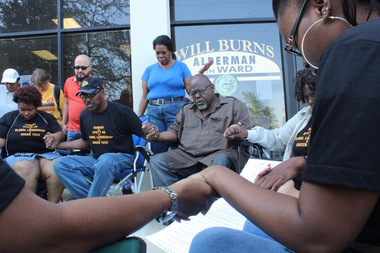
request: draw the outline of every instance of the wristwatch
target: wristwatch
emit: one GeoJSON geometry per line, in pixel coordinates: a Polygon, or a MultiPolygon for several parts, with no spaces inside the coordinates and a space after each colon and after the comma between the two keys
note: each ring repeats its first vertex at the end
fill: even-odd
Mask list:
{"type": "Polygon", "coordinates": [[[172,189],[168,187],[154,187],[153,190],[158,190],[156,189],[163,190],[168,193],[169,196],[171,200],[171,208],[163,213],[163,214],[157,217],[156,220],[159,222],[163,222],[161,223],[167,222],[173,218],[177,214],[178,208],[178,200],[176,192],[172,189]]]}

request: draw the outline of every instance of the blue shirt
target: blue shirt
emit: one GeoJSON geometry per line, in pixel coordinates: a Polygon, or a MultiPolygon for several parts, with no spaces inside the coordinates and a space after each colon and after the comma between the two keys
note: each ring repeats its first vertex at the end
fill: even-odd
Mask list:
{"type": "Polygon", "coordinates": [[[178,97],[185,96],[185,90],[184,79],[191,77],[191,73],[187,65],[181,62],[176,60],[173,65],[169,68],[165,70],[158,63],[148,66],[145,71],[142,77],[142,80],[147,82],[149,92],[147,96],[147,100],[152,100],[160,98],[173,98],[178,97]]]}

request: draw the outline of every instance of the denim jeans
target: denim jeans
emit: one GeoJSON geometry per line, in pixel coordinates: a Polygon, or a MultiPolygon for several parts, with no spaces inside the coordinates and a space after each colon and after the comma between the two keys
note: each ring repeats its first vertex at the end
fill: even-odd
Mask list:
{"type": "Polygon", "coordinates": [[[70,141],[75,140],[81,138],[81,133],[80,131],[78,132],[73,131],[69,130],[67,132],[67,141],[70,141]]]}
{"type": "Polygon", "coordinates": [[[253,224],[247,220],[242,231],[230,228],[214,227],[206,229],[199,233],[194,237],[190,247],[189,253],[212,253],[227,252],[231,253],[252,252],[258,253],[263,252],[287,253],[292,252],[282,245],[273,239],[253,224]]]}
{"type": "MultiPolygon", "coordinates": [[[[158,127],[159,132],[163,132],[167,130],[169,126],[173,124],[176,116],[180,110],[182,106],[187,102],[183,101],[177,101],[172,103],[166,103],[160,106],[148,104],[147,109],[147,113],[150,119],[150,122],[158,127]]],[[[170,145],[166,143],[152,143],[151,146],[152,152],[155,154],[162,153],[167,151],[170,145]]]]}
{"type": "Polygon", "coordinates": [[[65,187],[69,190],[74,197],[78,199],[80,198],[106,196],[113,182],[114,178],[121,174],[124,171],[133,167],[134,155],[123,153],[105,153],[97,159],[90,155],[86,156],[65,156],[57,159],[53,166],[56,174],[65,187]],[[94,178],[90,186],[86,177],[94,178]]]}
{"type": "MultiPolygon", "coordinates": [[[[181,168],[177,169],[169,167],[166,162],[165,155],[163,153],[152,156],[150,162],[150,168],[152,176],[153,184],[155,187],[166,186],[173,184],[178,181],[203,170],[207,166],[201,163],[198,163],[192,166],[185,168],[181,168]]],[[[212,160],[212,165],[219,165],[227,167],[232,169],[233,165],[231,161],[227,156],[223,155],[219,155],[212,160]]]]}

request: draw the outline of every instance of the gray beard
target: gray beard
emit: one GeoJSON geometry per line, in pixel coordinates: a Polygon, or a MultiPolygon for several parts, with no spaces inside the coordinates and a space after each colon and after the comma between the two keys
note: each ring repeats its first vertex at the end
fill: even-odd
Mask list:
{"type": "Polygon", "coordinates": [[[199,110],[202,111],[206,109],[207,109],[208,105],[204,103],[202,106],[200,106],[197,104],[196,104],[199,110]]]}

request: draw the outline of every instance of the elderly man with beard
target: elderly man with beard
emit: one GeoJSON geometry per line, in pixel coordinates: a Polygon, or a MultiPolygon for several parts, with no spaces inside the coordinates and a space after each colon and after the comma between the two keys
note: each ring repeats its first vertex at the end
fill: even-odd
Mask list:
{"type": "Polygon", "coordinates": [[[80,124],[81,138],[72,141],[59,143],[57,147],[61,149],[87,149],[91,148],[91,155],[83,156],[79,156],[71,155],[58,158],[54,164],[54,169],[56,174],[65,187],[70,191],[75,198],[107,196],[106,195],[115,177],[119,175],[126,169],[133,167],[134,153],[132,135],[143,136],[141,120],[138,117],[130,108],[115,102],[110,102],[105,100],[105,93],[101,80],[96,77],[89,77],[84,79],[78,92],[86,107],[81,113],[79,120],[80,124]],[[86,177],[93,177],[93,184],[89,185],[86,177]]]}
{"type": "Polygon", "coordinates": [[[81,98],[76,95],[80,88],[80,84],[85,78],[89,77],[92,67],[90,59],[87,55],[81,54],[75,58],[74,63],[74,69],[75,75],[68,78],[67,79],[64,86],[64,97],[65,97],[63,110],[62,111],[62,127],[64,131],[67,135],[67,140],[69,141],[81,138],[79,119],[80,114],[86,107],[81,98]]]}
{"type": "MultiPolygon", "coordinates": [[[[202,74],[197,74],[191,78],[190,85],[190,95],[193,99],[193,103],[185,105],[177,115],[174,124],[169,127],[168,131],[159,133],[157,127],[148,123],[143,122],[143,130],[148,141],[168,142],[179,145],[176,149],[170,150],[164,153],[154,155],[150,161],[153,184],[157,187],[170,185],[180,180],[198,172],[211,165],[221,165],[233,170],[237,169],[238,159],[237,147],[230,140],[223,137],[224,131],[230,126],[239,122],[246,127],[250,127],[250,123],[248,110],[242,102],[232,97],[224,97],[214,93],[214,86],[211,82],[208,77],[202,74]]],[[[244,153],[241,158],[244,165],[248,158],[248,153],[244,153]]]]}

